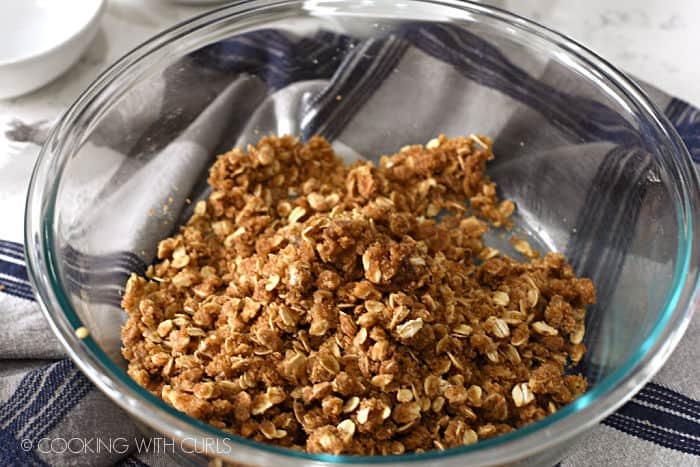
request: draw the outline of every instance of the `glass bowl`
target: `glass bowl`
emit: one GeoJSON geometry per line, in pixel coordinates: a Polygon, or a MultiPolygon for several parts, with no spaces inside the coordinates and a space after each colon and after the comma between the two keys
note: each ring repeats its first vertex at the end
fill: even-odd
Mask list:
{"type": "MultiPolygon", "coordinates": [[[[624,403],[660,368],[681,337],[689,319],[689,305],[698,280],[698,182],[690,157],[673,128],[637,85],[598,56],[556,32],[504,11],[462,1],[395,1],[274,0],[238,2],[193,19],[159,35],[132,51],[99,77],[64,114],[44,146],[31,181],[26,210],[26,243],[30,276],[46,316],[71,357],[100,389],[149,429],[187,443],[188,451],[250,465],[390,464],[395,465],[542,465],[558,461],[582,433],[624,403]],[[267,132],[325,136],[348,158],[392,152],[405,144],[425,142],[440,133],[459,135],[474,133],[493,135],[496,158],[486,171],[497,183],[502,196],[516,202],[515,224],[541,251],[564,251],[580,275],[591,277],[598,288],[599,302],[588,310],[585,344],[589,349],[579,369],[591,381],[586,395],[543,420],[509,434],[459,448],[414,455],[378,457],[346,457],[295,452],[231,436],[175,410],[128,378],[120,351],[119,329],[126,317],[118,305],[126,276],[153,262],[157,240],[168,235],[190,213],[190,201],[203,196],[207,167],[219,151],[256,140],[267,132]],[[78,339],[75,329],[87,327],[89,337],[78,339]]],[[[496,233],[487,240],[513,255],[509,244],[496,233]]]]}

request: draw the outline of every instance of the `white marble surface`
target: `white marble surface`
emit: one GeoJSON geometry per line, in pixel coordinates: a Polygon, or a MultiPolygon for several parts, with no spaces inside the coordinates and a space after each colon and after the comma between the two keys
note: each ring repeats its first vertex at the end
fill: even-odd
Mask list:
{"type": "Polygon", "coordinates": [[[696,0],[493,0],[483,2],[509,10],[535,20],[574,39],[598,53],[614,65],[636,77],[646,81],[677,97],[684,99],[700,107],[700,61],[698,55],[700,40],[700,2],[696,0]]]}
{"type": "MultiPolygon", "coordinates": [[[[693,0],[487,0],[483,3],[496,5],[534,19],[575,39],[596,51],[622,69],[700,107],[700,62],[697,58],[698,44],[700,44],[700,2],[693,0]]],[[[99,35],[80,62],[59,79],[32,94],[8,100],[0,100],[0,118],[18,117],[26,121],[52,118],[73,101],[81,91],[103,70],[123,54],[151,36],[165,28],[207,9],[203,7],[175,5],[164,0],[110,0],[99,35]]]]}

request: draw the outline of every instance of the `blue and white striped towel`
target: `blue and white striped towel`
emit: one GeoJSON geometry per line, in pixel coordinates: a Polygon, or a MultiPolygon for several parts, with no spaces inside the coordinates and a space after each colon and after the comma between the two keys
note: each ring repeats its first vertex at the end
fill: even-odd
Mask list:
{"type": "MultiPolygon", "coordinates": [[[[604,107],[559,81],[556,66],[534,71],[517,67],[503,51],[468,33],[442,25],[410,24],[367,42],[327,31],[299,39],[275,30],[258,31],[233,38],[194,53],[176,66],[199,67],[210,74],[205,83],[170,79],[166,71],[160,84],[124,107],[126,113],[112,116],[140,132],[170,108],[179,107],[181,137],[204,155],[200,163],[209,161],[211,133],[202,136],[200,129],[222,121],[228,126],[218,128],[217,148],[246,143],[258,138],[252,129],[282,133],[320,134],[361,154],[390,152],[397,141],[426,141],[439,132],[462,135],[464,127],[494,135],[499,153],[507,154],[523,119],[539,119],[538,124],[562,134],[562,148],[574,140],[600,155],[600,163],[590,175],[591,186],[606,186],[595,182],[596,176],[609,176],[611,163],[620,178],[643,171],[644,160],[618,149],[635,134],[604,107]],[[463,87],[465,96],[488,95],[490,106],[488,112],[441,90],[454,88],[455,84],[463,87]],[[394,134],[389,138],[372,128],[382,117],[400,120],[391,127],[405,129],[405,134],[394,134]],[[397,99],[415,99],[415,114],[399,114],[389,111],[397,99]],[[409,97],[402,91],[428,75],[431,86],[409,97]],[[192,88],[190,103],[168,99],[184,86],[192,88]],[[509,112],[513,102],[524,103],[528,111],[509,112]],[[230,112],[234,100],[236,117],[220,118],[222,112],[230,112]],[[417,115],[426,114],[425,121],[416,124],[417,115]],[[602,144],[613,140],[618,148],[602,144]]],[[[0,334],[0,465],[172,465],[172,460],[157,449],[141,450],[136,442],[110,450],[81,449],[36,449],[40,439],[144,439],[129,417],[109,401],[77,370],[51,333],[36,304],[28,280],[22,245],[22,210],[29,175],[37,151],[28,150],[5,165],[0,172],[0,206],[6,221],[0,224],[0,307],[4,314],[0,334]]],[[[629,402],[592,431],[560,464],[564,466],[700,465],[700,399],[699,368],[700,319],[692,320],[687,334],[662,371],[629,402]]],[[[119,301],[118,289],[83,276],[81,265],[97,271],[110,254],[118,254],[120,272],[108,280],[121,284],[126,274],[152,261],[148,253],[102,252],[104,256],[86,255],[77,249],[66,251],[68,276],[97,302],[113,306],[119,301]]],[[[647,85],[647,92],[680,132],[695,161],[700,162],[700,111],[647,85]]],[[[127,141],[106,133],[94,138],[99,144],[128,156],[118,177],[121,181],[146,163],[158,164],[157,155],[146,161],[132,155],[155,152],[139,146],[138,138],[127,141]]],[[[579,237],[595,238],[612,222],[636,223],[636,218],[612,213],[607,222],[590,221],[608,194],[604,189],[589,192],[585,202],[591,209],[581,210],[575,224],[581,229],[594,229],[579,237]]],[[[598,273],[622,270],[622,254],[610,254],[599,264],[580,263],[577,267],[595,279],[598,273]]],[[[153,244],[167,232],[152,231],[138,241],[153,244]]],[[[123,250],[137,251],[126,236],[119,247],[123,250]]],[[[601,297],[612,292],[607,284],[599,284],[601,297]]],[[[117,192],[104,202],[123,203],[117,192]]],[[[567,245],[567,252],[585,249],[586,245],[567,245]]],[[[642,198],[641,193],[628,193],[630,201],[642,198]]],[[[90,237],[79,241],[89,245],[90,237]]]]}

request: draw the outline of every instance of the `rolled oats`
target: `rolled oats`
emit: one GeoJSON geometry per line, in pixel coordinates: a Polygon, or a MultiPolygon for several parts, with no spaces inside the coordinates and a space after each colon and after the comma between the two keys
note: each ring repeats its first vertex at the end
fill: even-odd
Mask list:
{"type": "Polygon", "coordinates": [[[483,244],[482,237],[491,226],[508,228],[515,204],[498,198],[495,184],[483,174],[488,160],[493,158],[490,138],[474,135],[464,138],[437,137],[426,144],[405,146],[393,156],[383,156],[377,166],[363,161],[346,167],[323,138],[313,137],[304,145],[296,137],[265,137],[256,145],[223,153],[210,170],[211,196],[194,205],[194,215],[178,234],[157,244],[158,264],[149,268],[145,278],[134,274],[128,279],[122,304],[129,318],[122,330],[123,351],[132,378],[178,410],[233,434],[296,449],[336,454],[382,455],[450,448],[509,432],[554,412],[586,391],[586,380],[566,366],[584,357],[585,307],[595,301],[595,289],[589,280],[577,278],[563,256],[551,252],[542,258],[525,240],[513,238],[514,248],[528,259],[520,263],[483,244]]]}
{"type": "Polygon", "coordinates": [[[512,398],[514,403],[516,407],[521,407],[530,403],[535,399],[533,394],[529,388],[528,383],[520,383],[513,386],[512,393],[512,398]]]}

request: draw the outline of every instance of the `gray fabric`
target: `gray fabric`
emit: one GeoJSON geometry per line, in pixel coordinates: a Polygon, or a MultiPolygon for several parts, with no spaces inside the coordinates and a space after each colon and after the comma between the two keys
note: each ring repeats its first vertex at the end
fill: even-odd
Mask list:
{"type": "Polygon", "coordinates": [[[66,352],[55,337],[43,315],[34,307],[29,313],[26,307],[12,303],[16,299],[0,295],[0,308],[3,312],[3,316],[11,326],[0,326],[0,354],[3,359],[56,359],[66,357],[66,352]],[[6,301],[9,306],[2,306],[6,301]]]}
{"type": "Polygon", "coordinates": [[[561,463],[561,467],[613,467],[617,466],[660,467],[687,467],[700,466],[700,459],[695,456],[689,456],[675,450],[662,447],[650,442],[641,442],[638,438],[604,425],[600,425],[582,437],[575,447],[561,463]]]}

